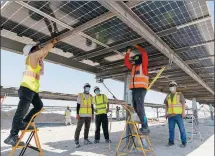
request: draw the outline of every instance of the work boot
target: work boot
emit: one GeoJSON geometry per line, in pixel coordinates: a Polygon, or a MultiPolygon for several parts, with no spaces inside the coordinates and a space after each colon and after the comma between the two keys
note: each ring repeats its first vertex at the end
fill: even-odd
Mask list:
{"type": "Polygon", "coordinates": [[[76,148],[79,148],[80,146],[79,141],[76,140],[75,142],[76,148]]]}
{"type": "Polygon", "coordinates": [[[180,146],[181,148],[185,148],[186,147],[186,143],[182,143],[180,146]]]}
{"type": "Polygon", "coordinates": [[[173,146],[175,144],[172,142],[168,142],[167,147],[173,146]]]}
{"type": "MultiPolygon", "coordinates": [[[[20,126],[19,130],[25,130],[26,126],[27,128],[28,123],[27,122],[23,122],[21,128],[20,126]]],[[[31,125],[30,125],[27,130],[33,130],[35,128],[31,125]]]]}
{"type": "Polygon", "coordinates": [[[149,135],[150,131],[148,128],[140,128],[139,130],[139,134],[144,135],[149,135]]]}
{"type": "Polygon", "coordinates": [[[95,145],[97,143],[99,143],[99,140],[94,140],[95,145]]]}
{"type": "Polygon", "coordinates": [[[87,139],[85,139],[84,142],[85,145],[92,144],[92,142],[87,139]]]}
{"type": "Polygon", "coordinates": [[[107,139],[105,139],[106,144],[107,143],[111,143],[111,140],[107,139]]]}
{"type": "MultiPolygon", "coordinates": [[[[18,135],[14,135],[16,136],[10,134],[4,141],[5,144],[15,146],[17,143],[19,139],[18,135]]],[[[25,143],[21,141],[20,141],[18,146],[25,146],[25,143]]]]}

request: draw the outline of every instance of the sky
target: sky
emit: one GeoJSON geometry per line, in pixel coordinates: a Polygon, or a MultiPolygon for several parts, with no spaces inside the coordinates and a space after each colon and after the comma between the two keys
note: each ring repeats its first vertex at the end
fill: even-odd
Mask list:
{"type": "MultiPolygon", "coordinates": [[[[78,94],[79,92],[83,92],[83,87],[84,83],[90,83],[92,87],[97,86],[101,88],[102,93],[106,94],[110,98],[112,98],[111,94],[100,84],[96,83],[95,75],[65,67],[47,62],[45,62],[45,73],[41,80],[41,86],[40,91],[47,91],[65,93],[78,94]]],[[[19,87],[22,75],[24,68],[24,63],[25,57],[22,55],[2,50],[1,49],[1,85],[8,87],[19,87]]],[[[124,91],[124,83],[117,81],[109,79],[104,81],[108,87],[118,99],[123,99],[124,91]]],[[[163,104],[164,99],[167,95],[151,90],[147,93],[145,101],[150,103],[154,103],[163,104]]],[[[43,100],[45,105],[68,105],[72,102],[59,101],[47,100],[43,100]]],[[[18,104],[18,99],[16,98],[6,98],[4,104],[18,104]]],[[[214,2],[210,1],[208,4],[213,18],[213,25],[214,23],[214,2]]],[[[192,102],[188,100],[187,103],[189,104],[192,102]]],[[[92,95],[93,93],[91,88],[92,95]]]]}

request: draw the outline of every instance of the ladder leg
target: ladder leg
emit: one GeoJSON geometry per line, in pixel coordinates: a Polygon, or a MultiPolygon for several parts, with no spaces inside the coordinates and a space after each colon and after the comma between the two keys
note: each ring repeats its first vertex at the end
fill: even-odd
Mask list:
{"type": "Polygon", "coordinates": [[[137,128],[138,127],[134,124],[136,123],[133,123],[134,128],[135,126],[134,130],[136,131],[137,137],[139,141],[141,148],[142,151],[144,156],[146,156],[146,154],[144,150],[141,138],[139,135],[137,128]]]}
{"type": "Polygon", "coordinates": [[[39,148],[39,152],[40,150],[39,155],[42,156],[43,154],[42,149],[40,144],[39,137],[37,131],[35,132],[35,136],[37,139],[36,138],[38,146],[39,148]]]}
{"type": "Polygon", "coordinates": [[[26,142],[26,145],[22,150],[19,155],[19,156],[23,156],[27,148],[30,143],[30,142],[32,139],[34,135],[34,131],[33,133],[32,131],[29,137],[26,142]]]}
{"type": "Polygon", "coordinates": [[[122,134],[116,149],[116,151],[117,153],[119,149],[122,142],[122,139],[126,130],[127,122],[126,120],[126,122],[123,133],[122,134]]]}

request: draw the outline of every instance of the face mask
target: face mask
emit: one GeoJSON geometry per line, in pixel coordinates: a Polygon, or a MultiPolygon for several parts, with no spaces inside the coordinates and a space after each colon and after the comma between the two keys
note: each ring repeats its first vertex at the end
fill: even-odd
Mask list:
{"type": "Polygon", "coordinates": [[[96,95],[100,94],[100,90],[96,90],[95,93],[96,95]]]}
{"type": "Polygon", "coordinates": [[[85,87],[85,92],[89,93],[90,89],[90,87],[85,87]]]}
{"type": "Polygon", "coordinates": [[[175,89],[175,87],[171,87],[169,88],[172,93],[175,89]]]}

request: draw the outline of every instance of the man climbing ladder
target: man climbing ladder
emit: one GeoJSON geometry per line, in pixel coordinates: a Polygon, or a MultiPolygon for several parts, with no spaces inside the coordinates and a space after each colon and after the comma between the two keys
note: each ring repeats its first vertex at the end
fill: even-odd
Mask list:
{"type": "MultiPolygon", "coordinates": [[[[24,72],[23,73],[22,81],[18,92],[19,98],[20,100],[18,104],[18,107],[15,113],[12,124],[12,130],[11,128],[10,134],[4,141],[4,143],[10,145],[15,146],[18,141],[18,136],[19,130],[24,130],[31,119],[31,117],[42,109],[43,105],[38,93],[40,85],[39,80],[40,82],[40,76],[43,75],[44,71],[43,59],[47,56],[48,52],[52,49],[55,43],[57,42],[56,39],[52,39],[50,43],[46,44],[43,48],[40,49],[39,46],[31,45],[26,45],[23,50],[25,56],[27,56],[25,63],[26,68],[24,72]],[[26,114],[30,106],[30,103],[32,103],[34,107],[26,116],[26,114]]],[[[18,146],[24,146],[24,142],[20,142],[18,146]]],[[[33,127],[29,125],[29,129],[33,129],[33,127]]]]}
{"type": "Polygon", "coordinates": [[[148,135],[150,131],[149,131],[148,127],[147,120],[145,113],[144,105],[144,101],[147,90],[148,84],[149,86],[148,67],[148,57],[147,53],[145,49],[137,45],[134,46],[139,50],[141,54],[139,54],[135,55],[132,59],[134,62],[134,64],[133,64],[129,61],[130,53],[131,50],[129,48],[125,56],[124,61],[125,66],[130,70],[131,70],[131,75],[129,88],[132,90],[132,100],[133,106],[139,117],[141,122],[141,127],[139,131],[141,134],[148,135]]]}

